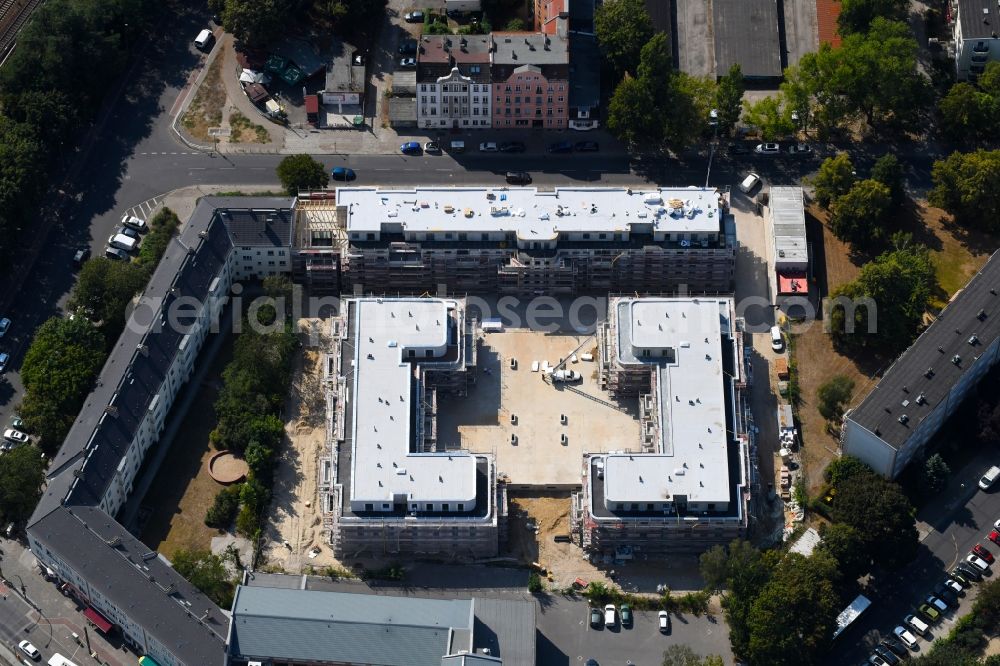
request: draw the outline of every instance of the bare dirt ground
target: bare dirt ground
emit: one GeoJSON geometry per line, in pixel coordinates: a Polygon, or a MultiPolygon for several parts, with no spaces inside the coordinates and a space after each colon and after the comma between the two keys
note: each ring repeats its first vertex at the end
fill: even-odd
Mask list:
{"type": "Polygon", "coordinates": [[[323,536],[317,484],[319,458],[325,453],[326,439],[325,421],[327,416],[321,387],[323,350],[327,342],[324,335],[319,348],[307,348],[303,350],[293,377],[291,391],[285,407],[287,439],[275,475],[273,494],[265,535],[264,556],[268,566],[280,568],[288,572],[301,572],[308,564],[314,567],[339,566],[323,536]],[[315,548],[320,552],[313,557],[309,557],[315,548]]]}
{"type": "Polygon", "coordinates": [[[571,543],[555,543],[554,535],[568,535],[570,526],[569,512],[570,502],[568,495],[544,495],[524,492],[511,497],[507,553],[527,564],[538,563],[548,571],[546,585],[550,588],[563,589],[570,586],[576,578],[592,581],[611,582],[602,572],[585,558],[582,549],[571,543]]]}
{"type": "Polygon", "coordinates": [[[227,100],[227,94],[222,78],[222,72],[223,58],[216,58],[211,65],[188,110],[182,118],[182,123],[191,136],[199,140],[209,140],[208,128],[219,126],[222,120],[222,110],[227,100]]]}
{"type": "Polygon", "coordinates": [[[477,383],[466,398],[441,405],[438,425],[439,441],[450,446],[465,448],[474,452],[496,452],[498,470],[508,476],[513,486],[529,485],[539,487],[564,488],[579,485],[583,453],[613,450],[639,450],[639,423],[635,414],[636,404],[620,405],[598,387],[597,362],[568,362],[565,367],[583,374],[583,381],[571,385],[543,382],[543,372],[531,372],[532,362],[548,360],[552,366],[582,344],[579,354],[593,351],[597,344],[590,336],[554,335],[522,329],[487,334],[480,350],[477,383]],[[516,359],[516,370],[510,367],[511,358],[516,359]],[[513,444],[511,434],[518,438],[513,444]]]}
{"type": "MultiPolygon", "coordinates": [[[[820,322],[816,322],[796,336],[795,347],[801,391],[801,403],[798,411],[803,445],[803,462],[809,492],[815,492],[822,483],[822,471],[839,449],[839,431],[828,431],[826,422],[816,409],[816,393],[820,385],[836,374],[844,375],[856,382],[851,403],[856,404],[877,382],[876,372],[880,372],[888,362],[875,359],[854,359],[837,352],[820,322]]],[[[996,248],[996,239],[985,234],[970,232],[954,225],[943,211],[929,206],[924,200],[913,203],[912,218],[906,227],[914,236],[914,240],[929,246],[941,289],[931,306],[939,310],[948,300],[986,261],[992,248],[996,248]]],[[[838,240],[826,227],[827,213],[814,205],[809,208],[807,223],[810,238],[814,239],[815,258],[824,296],[842,284],[857,278],[862,260],[852,256],[847,245],[838,240]]]]}

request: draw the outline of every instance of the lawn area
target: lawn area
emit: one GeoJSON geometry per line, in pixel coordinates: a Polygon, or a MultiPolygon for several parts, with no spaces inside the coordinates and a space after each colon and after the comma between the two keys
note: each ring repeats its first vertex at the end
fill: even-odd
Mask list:
{"type": "MultiPolygon", "coordinates": [[[[801,326],[795,340],[795,352],[798,362],[801,402],[798,411],[803,447],[802,458],[809,492],[815,492],[822,483],[822,471],[839,449],[839,431],[829,432],[826,422],[815,407],[817,389],[832,376],[841,374],[855,382],[852,404],[857,404],[877,382],[877,375],[890,365],[891,359],[865,358],[856,359],[837,353],[821,322],[814,322],[809,326],[801,326]]],[[[997,239],[986,234],[969,232],[954,225],[943,211],[929,206],[925,201],[917,201],[912,207],[910,226],[916,241],[926,244],[930,248],[941,289],[931,306],[937,310],[980,269],[997,245],[997,239]]],[[[837,239],[825,225],[829,214],[814,205],[809,207],[807,214],[808,234],[813,244],[815,268],[823,296],[856,277],[864,260],[851,255],[848,246],[837,239]]]]}
{"type": "Polygon", "coordinates": [[[159,551],[169,558],[179,549],[210,548],[212,537],[219,535],[219,531],[204,525],[205,513],[222,487],[210,477],[207,467],[208,459],[215,451],[209,443],[209,434],[216,424],[213,406],[221,386],[221,372],[232,358],[233,337],[229,336],[223,342],[202,384],[189,390],[197,390],[197,394],[160,469],[143,502],[144,507],[152,507],[152,512],[143,529],[141,540],[151,548],[159,551]]]}
{"type": "Polygon", "coordinates": [[[222,120],[222,114],[227,98],[225,88],[221,76],[223,58],[217,57],[211,65],[196,93],[187,111],[182,118],[182,123],[191,136],[199,140],[209,140],[208,128],[218,127],[222,120]]]}

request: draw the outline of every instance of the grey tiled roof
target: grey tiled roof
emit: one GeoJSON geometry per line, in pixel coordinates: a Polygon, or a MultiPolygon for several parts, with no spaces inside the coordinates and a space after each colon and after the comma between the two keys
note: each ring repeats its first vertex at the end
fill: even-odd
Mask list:
{"type": "Polygon", "coordinates": [[[996,38],[1000,33],[1000,5],[994,0],[958,0],[958,15],[963,39],[988,38],[996,38]]]}
{"type": "Polygon", "coordinates": [[[472,600],[444,600],[240,586],[236,595],[228,652],[230,656],[271,658],[276,661],[315,661],[377,664],[387,666],[438,666],[449,649],[450,637],[454,629],[469,631],[472,620],[472,600]]]}
{"type": "Polygon", "coordinates": [[[952,388],[972,366],[974,357],[980,355],[991,346],[1000,334],[1000,256],[996,252],[986,264],[952,300],[939,316],[907,350],[896,360],[875,387],[849,415],[849,419],[875,434],[895,449],[900,449],[919,425],[949,394],[952,388]],[[971,337],[976,336],[976,344],[970,344],[971,337]],[[956,355],[960,358],[957,364],[952,361],[956,355]],[[906,424],[899,420],[905,414],[906,424]]]}

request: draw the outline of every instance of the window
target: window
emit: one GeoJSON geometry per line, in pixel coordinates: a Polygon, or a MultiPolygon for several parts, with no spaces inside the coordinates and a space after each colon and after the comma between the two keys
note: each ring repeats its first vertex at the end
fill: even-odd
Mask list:
{"type": "Polygon", "coordinates": [[[542,98],[540,97],[536,97],[535,99],[535,103],[540,105],[541,103],[542,105],[542,98]]]}
{"type": "Polygon", "coordinates": [[[549,95],[547,98],[547,103],[551,104],[552,102],[553,104],[553,96],[549,95]]]}
{"type": "Polygon", "coordinates": [[[509,92],[508,93],[512,91],[512,89],[510,85],[506,85],[508,86],[505,86],[505,92],[509,92]]]}
{"type": "Polygon", "coordinates": [[[462,503],[458,503],[457,506],[457,510],[460,511],[464,511],[464,504],[462,503]]]}
{"type": "Polygon", "coordinates": [[[520,85],[516,85],[515,88],[515,92],[519,92],[521,91],[521,87],[520,85]]]}
{"type": "Polygon", "coordinates": [[[368,511],[373,511],[374,507],[373,503],[366,503],[365,506],[365,510],[368,511]]]}
{"type": "Polygon", "coordinates": [[[477,107],[473,107],[473,115],[479,116],[479,108],[477,107]]]}
{"type": "Polygon", "coordinates": [[[422,95],[420,99],[422,104],[426,104],[427,100],[427,97],[422,95]]]}
{"type": "Polygon", "coordinates": [[[427,503],[426,506],[426,510],[429,511],[433,511],[433,504],[429,503],[427,503]]]}
{"type": "Polygon", "coordinates": [[[373,232],[369,232],[366,234],[367,240],[375,240],[375,235],[373,232]]]}
{"type": "Polygon", "coordinates": [[[557,101],[561,103],[564,102],[564,96],[559,96],[557,101]]]}
{"type": "Polygon", "coordinates": [[[427,349],[426,351],[425,349],[425,358],[431,358],[432,356],[432,351],[431,349],[427,349]]]}
{"type": "Polygon", "coordinates": [[[274,251],[272,250],[268,250],[267,252],[267,256],[274,256],[274,251]]]}
{"type": "Polygon", "coordinates": [[[450,510],[450,506],[449,503],[442,503],[442,511],[448,511],[450,510]]]}
{"type": "MultiPolygon", "coordinates": [[[[505,97],[505,102],[506,104],[510,104],[511,102],[511,98],[512,97],[509,96],[505,97]]],[[[498,100],[499,102],[499,99],[498,100]]]]}
{"type": "Polygon", "coordinates": [[[496,101],[498,103],[502,102],[501,101],[501,97],[499,96],[497,96],[496,101]]]}
{"type": "Polygon", "coordinates": [[[537,86],[536,89],[536,94],[540,95],[541,93],[542,95],[542,90],[541,86],[537,86]]]}
{"type": "Polygon", "coordinates": [[[382,506],[383,510],[389,510],[391,505],[387,503],[383,503],[382,506]]]}
{"type": "Polygon", "coordinates": [[[421,84],[420,90],[423,92],[426,92],[427,90],[427,85],[425,84],[421,84]]]}
{"type": "Polygon", "coordinates": [[[515,96],[514,101],[515,103],[520,104],[521,102],[521,97],[519,96],[515,96]]]}

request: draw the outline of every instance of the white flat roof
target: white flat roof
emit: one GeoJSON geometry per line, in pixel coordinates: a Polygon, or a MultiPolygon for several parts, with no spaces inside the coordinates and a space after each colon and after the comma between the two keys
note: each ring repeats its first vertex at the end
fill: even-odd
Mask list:
{"type": "Polygon", "coordinates": [[[474,502],[476,494],[476,460],[466,452],[430,453],[411,453],[410,446],[413,435],[411,428],[411,389],[416,368],[405,359],[408,349],[416,349],[416,359],[424,357],[424,350],[431,349],[434,356],[443,356],[448,346],[448,309],[457,307],[457,302],[437,299],[394,299],[354,298],[356,334],[355,338],[352,403],[352,470],[351,501],[356,502],[391,502],[400,495],[413,502],[474,502]]]}
{"type": "Polygon", "coordinates": [[[337,204],[348,209],[346,225],[349,232],[379,231],[383,224],[402,225],[404,230],[412,232],[457,231],[513,231],[523,238],[551,238],[561,232],[584,231],[628,231],[632,224],[652,224],[655,230],[664,233],[720,233],[719,195],[715,189],[638,187],[634,189],[605,187],[557,188],[553,191],[539,191],[535,188],[490,188],[422,187],[411,189],[392,189],[343,187],[337,189],[337,204]]]}
{"type": "Polygon", "coordinates": [[[769,205],[772,218],[775,249],[775,265],[780,269],[783,264],[807,264],[808,258],[803,192],[802,187],[772,187],[770,191],[769,205]]]}
{"type": "Polygon", "coordinates": [[[607,501],[621,503],[649,503],[669,501],[676,495],[685,495],[689,502],[730,502],[727,425],[726,420],[722,343],[728,344],[731,333],[732,301],[728,298],[624,298],[616,303],[618,360],[623,363],[648,363],[657,366],[660,431],[659,451],[655,454],[614,454],[606,456],[605,497],[607,501]],[[675,361],[671,362],[662,357],[640,355],[643,348],[673,348],[675,361]]]}

